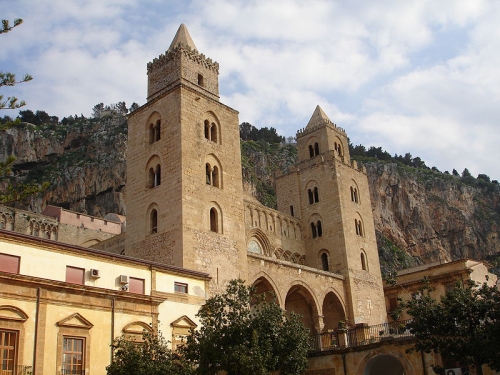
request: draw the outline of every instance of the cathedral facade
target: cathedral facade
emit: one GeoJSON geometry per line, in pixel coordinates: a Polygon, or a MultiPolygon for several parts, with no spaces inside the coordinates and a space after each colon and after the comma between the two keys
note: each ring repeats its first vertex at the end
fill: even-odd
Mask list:
{"type": "Polygon", "coordinates": [[[362,324],[372,325],[386,322],[386,311],[366,173],[350,159],[346,132],[332,122],[318,105],[307,126],[297,132],[298,162],[287,174],[278,177],[276,184],[278,211],[265,207],[243,191],[238,112],[219,101],[219,64],[198,52],[185,26],[181,25],[168,50],[148,64],[148,102],[130,115],[127,163],[127,225],[125,254],[132,256],[208,273],[212,277],[210,293],[222,292],[230,279],[241,278],[261,292],[273,292],[282,308],[302,314],[304,323],[314,334],[336,328],[342,321],[351,326],[362,324]]]}

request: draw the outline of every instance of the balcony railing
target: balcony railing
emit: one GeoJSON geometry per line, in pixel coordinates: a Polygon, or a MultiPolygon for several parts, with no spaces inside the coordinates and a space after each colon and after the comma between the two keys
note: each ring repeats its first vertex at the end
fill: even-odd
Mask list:
{"type": "Polygon", "coordinates": [[[362,324],[357,325],[355,328],[341,329],[340,328],[334,331],[324,332],[311,337],[311,351],[334,350],[341,350],[347,348],[362,346],[389,340],[400,341],[412,339],[414,336],[407,327],[410,320],[405,321],[393,322],[370,326],[362,324]]]}
{"type": "Polygon", "coordinates": [[[11,366],[7,366],[0,364],[0,375],[32,375],[33,373],[32,366],[18,365],[11,366]]]}

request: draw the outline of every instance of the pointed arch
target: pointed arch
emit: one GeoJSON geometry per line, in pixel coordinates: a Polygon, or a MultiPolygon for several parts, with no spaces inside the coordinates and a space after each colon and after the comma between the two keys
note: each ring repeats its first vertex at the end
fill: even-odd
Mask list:
{"type": "Polygon", "coordinates": [[[272,246],[268,238],[264,232],[261,229],[257,228],[252,228],[249,233],[249,236],[247,242],[248,244],[253,239],[257,240],[259,244],[260,244],[262,248],[263,254],[267,256],[271,256],[272,252],[272,246]]]}

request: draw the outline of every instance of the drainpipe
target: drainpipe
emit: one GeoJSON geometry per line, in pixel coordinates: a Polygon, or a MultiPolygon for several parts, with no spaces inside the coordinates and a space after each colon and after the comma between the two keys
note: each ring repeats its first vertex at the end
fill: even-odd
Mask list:
{"type": "Polygon", "coordinates": [[[114,349],[113,345],[114,339],[115,316],[115,298],[112,298],[111,303],[111,337],[110,354],[111,358],[110,359],[110,363],[112,363],[114,358],[113,353],[114,355],[114,349]]]}
{"type": "Polygon", "coordinates": [[[343,365],[344,375],[348,375],[347,371],[346,362],[346,354],[344,354],[346,353],[342,354],[342,359],[343,365]]]}
{"type": "Polygon", "coordinates": [[[39,287],[38,286],[37,291],[36,307],[35,316],[35,322],[34,335],[33,358],[32,362],[33,366],[33,374],[36,374],[36,367],[37,347],[38,335],[39,313],[39,308],[40,302],[41,288],[39,287]]]}

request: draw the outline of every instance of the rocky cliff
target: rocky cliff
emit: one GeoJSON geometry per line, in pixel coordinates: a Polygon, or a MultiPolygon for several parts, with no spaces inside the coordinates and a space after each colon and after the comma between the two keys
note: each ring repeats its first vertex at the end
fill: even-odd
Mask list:
{"type": "MultiPolygon", "coordinates": [[[[488,259],[494,263],[500,258],[500,186],[490,183],[477,184],[462,178],[426,169],[418,169],[394,163],[364,160],[367,170],[382,268],[385,272],[431,261],[457,259],[467,257],[475,259],[488,259]]],[[[25,124],[0,133],[0,161],[12,154],[17,157],[14,172],[18,177],[28,181],[49,182],[51,186],[42,196],[31,198],[28,202],[18,203],[19,207],[39,212],[48,204],[58,205],[68,209],[96,216],[103,216],[110,212],[126,215],[124,192],[126,177],[126,140],[127,124],[125,116],[115,116],[99,120],[80,119],[71,124],[40,128],[25,124]]],[[[245,188],[256,196],[265,204],[272,207],[275,203],[273,184],[274,171],[287,169],[296,160],[296,148],[292,145],[270,145],[264,142],[242,142],[242,160],[245,188]]]]}
{"type": "Polygon", "coordinates": [[[28,201],[16,203],[18,207],[40,213],[47,204],[61,206],[67,209],[96,216],[103,216],[110,212],[125,214],[124,190],[126,177],[127,122],[125,116],[114,116],[98,120],[80,119],[71,124],[39,127],[29,124],[21,124],[0,133],[0,162],[10,155],[14,155],[16,160],[13,170],[18,179],[28,182],[50,182],[50,187],[40,196],[32,197],[28,201]]]}

